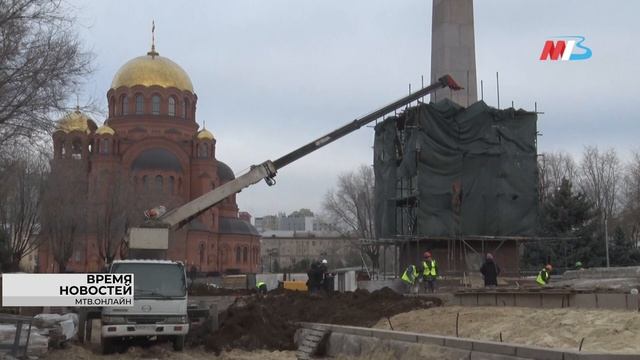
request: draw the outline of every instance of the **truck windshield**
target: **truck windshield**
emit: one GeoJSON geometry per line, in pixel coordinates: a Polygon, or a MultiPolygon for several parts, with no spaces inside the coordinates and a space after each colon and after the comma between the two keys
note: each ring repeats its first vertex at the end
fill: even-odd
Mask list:
{"type": "Polygon", "coordinates": [[[134,273],[134,294],[136,298],[143,297],[183,297],[186,293],[185,275],[182,266],[175,264],[134,263],[118,263],[113,265],[112,270],[113,273],[134,273]]]}

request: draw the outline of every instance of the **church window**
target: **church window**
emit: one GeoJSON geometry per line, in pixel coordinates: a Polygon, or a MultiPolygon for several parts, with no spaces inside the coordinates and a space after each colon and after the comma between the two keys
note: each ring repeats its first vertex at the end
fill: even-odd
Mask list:
{"type": "Polygon", "coordinates": [[[142,178],[143,189],[146,190],[148,190],[148,184],[147,177],[145,174],[142,178]]]}
{"type": "Polygon", "coordinates": [[[236,262],[238,265],[241,261],[241,249],[238,245],[236,248],[236,262]]]}
{"type": "Polygon", "coordinates": [[[175,180],[173,176],[170,176],[168,180],[169,192],[170,194],[174,194],[174,184],[175,180]]]}
{"type": "Polygon", "coordinates": [[[100,153],[103,154],[108,154],[109,152],[109,140],[107,139],[102,139],[100,145],[100,153]]]}
{"type": "Polygon", "coordinates": [[[249,248],[245,247],[243,249],[243,263],[247,263],[248,261],[248,249],[249,248]]]}
{"type": "Polygon", "coordinates": [[[78,159],[82,159],[82,144],[81,140],[77,139],[73,141],[72,146],[72,158],[77,160],[78,159]]]}
{"type": "Polygon", "coordinates": [[[123,95],[121,99],[121,115],[126,115],[128,114],[129,104],[128,97],[127,95],[123,95]]]}
{"type": "Polygon", "coordinates": [[[155,183],[156,191],[161,192],[163,191],[163,178],[161,175],[157,175],[155,178],[155,183]]]}
{"type": "Polygon", "coordinates": [[[152,114],[155,115],[159,115],[160,113],[160,105],[161,99],[159,95],[153,95],[152,98],[152,114]]]}
{"type": "Polygon", "coordinates": [[[202,143],[198,145],[198,157],[203,158],[207,158],[208,156],[208,144],[206,143],[202,143]]]}
{"type": "Polygon", "coordinates": [[[183,116],[185,119],[189,119],[190,114],[189,116],[190,111],[189,106],[189,100],[185,98],[184,100],[183,107],[183,116]]]}
{"type": "Polygon", "coordinates": [[[112,96],[109,100],[109,111],[110,115],[115,115],[115,110],[116,106],[115,102],[115,98],[112,96]]]}
{"type": "Polygon", "coordinates": [[[139,114],[143,114],[144,108],[144,100],[142,95],[136,95],[136,104],[135,113],[139,115],[139,114]]]}
{"type": "Polygon", "coordinates": [[[168,104],[168,115],[171,116],[175,116],[176,114],[176,101],[174,97],[169,97],[168,104]]]}

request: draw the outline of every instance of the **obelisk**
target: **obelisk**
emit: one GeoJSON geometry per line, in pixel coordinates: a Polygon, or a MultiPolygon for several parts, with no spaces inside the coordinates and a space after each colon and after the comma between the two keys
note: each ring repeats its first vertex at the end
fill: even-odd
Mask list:
{"type": "Polygon", "coordinates": [[[477,101],[477,90],[475,50],[473,6],[473,0],[433,0],[431,60],[431,83],[435,82],[438,78],[446,74],[450,74],[465,89],[455,92],[448,89],[443,89],[430,96],[432,101],[437,101],[448,98],[463,106],[470,105],[477,101]]]}

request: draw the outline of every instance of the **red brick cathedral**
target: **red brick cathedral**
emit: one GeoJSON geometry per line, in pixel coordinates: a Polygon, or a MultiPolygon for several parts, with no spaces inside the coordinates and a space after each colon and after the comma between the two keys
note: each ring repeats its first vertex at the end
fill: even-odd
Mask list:
{"type": "MultiPolygon", "coordinates": [[[[136,194],[150,194],[163,201],[168,209],[193,199],[233,179],[234,174],[228,165],[216,159],[216,140],[211,132],[205,129],[200,130],[196,118],[197,98],[190,77],[181,67],[169,59],[161,56],[153,48],[147,55],[134,58],[123,65],[115,75],[108,93],[108,117],[100,127],[78,110],[61,119],[53,135],[54,153],[52,168],[63,163],[81,171],[87,178],[87,198],[89,204],[102,204],[110,197],[118,194],[101,192],[98,184],[113,173],[128,179],[136,194]]],[[[236,197],[232,196],[214,208],[205,212],[177,231],[170,239],[168,254],[171,259],[185,261],[189,270],[194,267],[203,272],[224,272],[232,269],[242,272],[256,272],[259,264],[259,234],[253,226],[239,218],[236,197]]],[[[67,270],[82,272],[100,270],[104,265],[95,227],[88,226],[74,246],[74,251],[67,265],[67,270]]],[[[59,271],[47,244],[39,251],[39,270],[45,272],[59,271]]]]}

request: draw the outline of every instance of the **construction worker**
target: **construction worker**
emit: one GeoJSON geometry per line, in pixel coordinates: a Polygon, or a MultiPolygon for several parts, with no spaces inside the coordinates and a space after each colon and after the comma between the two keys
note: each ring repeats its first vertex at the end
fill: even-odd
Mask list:
{"type": "Polygon", "coordinates": [[[550,274],[552,270],[552,266],[551,264],[547,264],[539,273],[536,279],[536,283],[540,286],[547,286],[550,280],[550,274]]]}
{"type": "Polygon", "coordinates": [[[583,265],[580,260],[575,263],[575,270],[584,270],[583,265]]]}
{"type": "Polygon", "coordinates": [[[261,281],[256,283],[256,287],[258,294],[262,295],[266,295],[268,290],[267,289],[267,284],[261,281]]]}
{"type": "Polygon", "coordinates": [[[423,254],[424,259],[422,263],[422,275],[425,282],[425,290],[428,292],[434,293],[435,291],[437,275],[437,265],[436,261],[432,257],[432,253],[428,251],[423,254]]]}
{"type": "Polygon", "coordinates": [[[483,275],[485,287],[497,287],[497,277],[500,273],[500,267],[496,263],[491,253],[486,253],[486,259],[484,263],[480,269],[481,274],[483,275]]]}
{"type": "Polygon", "coordinates": [[[407,289],[409,293],[414,293],[415,285],[418,278],[418,271],[415,265],[411,264],[405,270],[401,278],[403,282],[404,282],[408,289],[407,289]]]}

